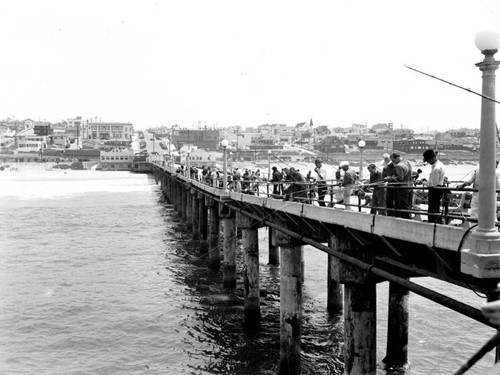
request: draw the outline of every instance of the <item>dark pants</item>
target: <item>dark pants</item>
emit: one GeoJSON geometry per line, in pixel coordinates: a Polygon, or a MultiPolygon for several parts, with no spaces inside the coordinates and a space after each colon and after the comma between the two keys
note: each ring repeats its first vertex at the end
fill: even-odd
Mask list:
{"type": "Polygon", "coordinates": [[[443,190],[433,188],[429,188],[428,193],[428,222],[443,224],[443,219],[440,214],[441,201],[443,197],[443,190]]]}
{"type": "Polygon", "coordinates": [[[387,212],[387,216],[396,216],[394,210],[393,210],[395,207],[395,203],[396,189],[389,187],[388,187],[386,191],[386,202],[387,212]]]}
{"type": "MultiPolygon", "coordinates": [[[[410,210],[412,206],[411,197],[411,189],[397,188],[399,189],[395,189],[395,208],[403,210],[410,210]]],[[[400,218],[411,219],[410,212],[402,212],[400,211],[395,213],[395,216],[400,218]]]]}
{"type": "Polygon", "coordinates": [[[326,205],[324,201],[325,196],[327,192],[327,187],[326,183],[318,182],[317,186],[318,192],[318,202],[319,206],[325,207],[326,205]]]}

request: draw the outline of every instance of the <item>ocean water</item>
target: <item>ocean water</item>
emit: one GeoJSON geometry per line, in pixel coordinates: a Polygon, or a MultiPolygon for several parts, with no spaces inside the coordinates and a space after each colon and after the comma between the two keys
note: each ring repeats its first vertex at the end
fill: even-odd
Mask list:
{"type": "MultiPolygon", "coordinates": [[[[161,194],[159,185],[147,175],[122,172],[21,170],[21,172],[0,172],[0,374],[275,374],[279,353],[279,267],[267,265],[267,231],[260,229],[261,288],[268,292],[262,299],[262,328],[258,331],[248,330],[243,323],[243,297],[241,276],[238,272],[238,287],[233,290],[223,289],[221,271],[211,271],[196,242],[161,194]]],[[[449,374],[456,370],[494,334],[493,330],[414,294],[410,298],[410,366],[406,371],[385,369],[381,361],[385,354],[387,318],[387,283],[380,283],[377,289],[377,352],[378,374],[449,374]]],[[[326,310],[326,254],[306,246],[303,325],[303,374],[343,374],[342,353],[342,316],[329,316],[326,310]]],[[[425,278],[416,281],[478,308],[484,300],[470,291],[425,278]]],[[[494,363],[491,353],[470,370],[469,374],[479,374],[494,363]]]]}

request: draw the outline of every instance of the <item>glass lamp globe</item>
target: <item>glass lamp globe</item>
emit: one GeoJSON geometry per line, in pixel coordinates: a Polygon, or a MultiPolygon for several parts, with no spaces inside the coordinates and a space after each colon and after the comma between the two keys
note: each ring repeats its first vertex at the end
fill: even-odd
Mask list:
{"type": "Polygon", "coordinates": [[[486,50],[498,50],[500,47],[500,33],[493,31],[489,30],[485,30],[477,33],[475,37],[475,44],[478,49],[482,52],[486,50]]]}
{"type": "Polygon", "coordinates": [[[367,143],[363,140],[360,140],[358,143],[358,147],[360,148],[364,148],[366,144],[367,143]]]}
{"type": "Polygon", "coordinates": [[[227,139],[223,139],[220,144],[221,146],[221,147],[225,148],[228,147],[229,142],[228,141],[227,139]]]}

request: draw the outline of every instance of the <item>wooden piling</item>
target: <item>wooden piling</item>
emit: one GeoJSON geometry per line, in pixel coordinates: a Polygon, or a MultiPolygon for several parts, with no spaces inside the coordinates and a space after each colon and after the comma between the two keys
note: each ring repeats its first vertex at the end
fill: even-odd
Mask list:
{"type": "Polygon", "coordinates": [[[409,323],[409,290],[395,283],[389,282],[389,289],[388,323],[387,332],[387,341],[386,356],[383,360],[386,365],[391,366],[403,367],[408,364],[408,345],[409,323]]]}
{"type": "Polygon", "coordinates": [[[206,201],[205,202],[208,207],[209,213],[209,232],[208,236],[209,258],[210,267],[213,269],[219,269],[220,265],[219,235],[219,221],[218,202],[217,202],[210,198],[206,197],[206,201]]]}
{"type": "Polygon", "coordinates": [[[198,209],[199,217],[199,225],[200,249],[203,253],[207,252],[208,248],[207,234],[208,222],[207,207],[205,204],[205,196],[199,192],[197,198],[198,196],[198,200],[199,210],[198,209]]]}
{"type": "Polygon", "coordinates": [[[191,209],[191,213],[192,213],[191,217],[192,227],[192,236],[193,240],[198,240],[200,235],[200,226],[199,207],[197,195],[197,191],[194,189],[190,189],[191,209]]]}
{"type": "Polygon", "coordinates": [[[281,263],[280,272],[280,349],[279,374],[301,374],[301,325],[302,313],[303,257],[303,249],[302,244],[296,239],[284,234],[283,232],[276,231],[276,243],[280,248],[280,257],[281,263]]]}
{"type": "Polygon", "coordinates": [[[236,229],[234,213],[227,207],[220,204],[220,213],[223,225],[223,285],[227,288],[234,288],[236,285],[236,229]]]}
{"type": "Polygon", "coordinates": [[[188,230],[192,229],[193,217],[193,207],[191,189],[191,183],[187,183],[185,187],[186,201],[186,208],[185,206],[186,214],[186,226],[188,230]]]}
{"type": "Polygon", "coordinates": [[[275,235],[275,229],[268,227],[268,248],[269,246],[268,263],[271,265],[279,265],[279,247],[277,246],[276,245],[274,237],[275,235]]]}
{"type": "Polygon", "coordinates": [[[368,375],[376,375],[376,283],[367,278],[364,283],[347,283],[344,287],[345,300],[344,313],[344,362],[346,375],[355,375],[359,374],[368,375]]]}
{"type": "Polygon", "coordinates": [[[244,265],[243,269],[244,287],[244,305],[245,323],[255,329],[260,327],[261,312],[260,309],[260,291],[259,268],[258,228],[256,221],[242,214],[237,214],[236,219],[237,227],[242,229],[242,243],[244,255],[244,265]]]}
{"type": "Polygon", "coordinates": [[[173,181],[172,185],[173,191],[173,203],[175,212],[179,213],[180,212],[180,208],[181,202],[180,195],[179,182],[176,180],[171,180],[173,181]]]}
{"type": "MultiPolygon", "coordinates": [[[[337,314],[343,311],[343,287],[341,283],[337,279],[339,272],[340,263],[339,259],[331,255],[328,255],[327,287],[327,311],[331,314],[337,314]]],[[[329,247],[337,251],[337,243],[335,235],[331,235],[329,243],[329,247]]]]}
{"type": "Polygon", "coordinates": [[[181,183],[181,189],[182,207],[181,216],[184,221],[188,220],[187,219],[188,203],[187,197],[188,199],[188,190],[184,184],[185,183],[181,183]]]}

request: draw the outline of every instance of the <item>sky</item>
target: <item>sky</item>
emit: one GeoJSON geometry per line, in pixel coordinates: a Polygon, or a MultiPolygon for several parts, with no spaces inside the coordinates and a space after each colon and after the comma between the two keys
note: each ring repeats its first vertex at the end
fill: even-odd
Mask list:
{"type": "Polygon", "coordinates": [[[407,69],[406,65],[478,92],[481,92],[481,73],[475,65],[484,58],[474,44],[474,35],[481,30],[500,30],[500,0],[331,0],[327,1],[151,0],[42,0],[1,0],[0,5],[0,120],[9,117],[56,122],[78,116],[106,121],[132,122],[137,129],[178,124],[186,128],[214,128],[235,125],[246,127],[269,123],[293,125],[313,119],[314,126],[322,125],[347,127],[354,123],[360,124],[393,123],[396,128],[405,127],[420,131],[457,129],[461,127],[478,128],[480,124],[480,97],[407,69]]]}

